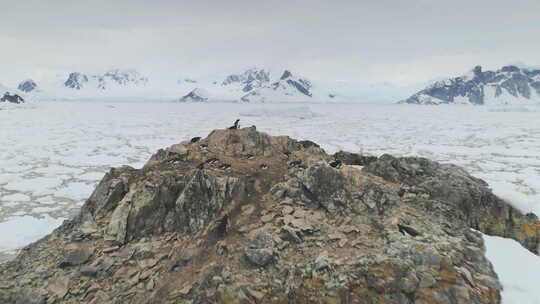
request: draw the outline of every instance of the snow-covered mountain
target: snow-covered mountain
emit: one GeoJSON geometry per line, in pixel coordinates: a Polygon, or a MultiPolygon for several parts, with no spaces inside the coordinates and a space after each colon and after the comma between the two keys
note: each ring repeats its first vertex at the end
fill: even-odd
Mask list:
{"type": "Polygon", "coordinates": [[[209,96],[208,92],[204,89],[196,88],[183,97],[178,101],[183,102],[207,102],[209,98],[208,96],[209,96]]]}
{"type": "Polygon", "coordinates": [[[37,89],[38,89],[38,84],[37,86],[36,82],[31,79],[28,79],[23,81],[18,85],[17,89],[23,92],[28,93],[29,93],[37,89]]]}
{"type": "Polygon", "coordinates": [[[143,76],[135,70],[128,70],[114,69],[101,74],[88,75],[78,72],[73,72],[69,74],[68,79],[64,82],[64,86],[68,88],[80,90],[85,88],[105,90],[114,88],[131,87],[139,87],[147,85],[148,81],[148,78],[143,76]]]}
{"type": "Polygon", "coordinates": [[[390,103],[414,92],[417,88],[404,90],[388,84],[364,85],[354,81],[326,80],[312,79],[301,76],[295,71],[284,69],[250,68],[241,73],[209,75],[198,78],[185,74],[180,77],[163,73],[144,75],[133,69],[114,69],[100,73],[93,73],[72,71],[35,79],[28,79],[19,83],[18,87],[25,95],[34,100],[95,101],[167,101],[200,102],[288,103],[303,102],[383,102],[390,103]]]}
{"type": "Polygon", "coordinates": [[[536,69],[530,69],[512,65],[503,67],[498,71],[483,71],[480,66],[475,67],[472,71],[465,75],[436,82],[407,99],[399,102],[401,103],[416,104],[473,104],[477,105],[528,104],[540,104],[540,70],[536,69]]]}
{"type": "MultiPolygon", "coordinates": [[[[143,75],[137,71],[132,69],[113,69],[100,73],[71,72],[58,74],[53,77],[35,80],[31,79],[24,80],[19,84],[18,88],[36,100],[56,100],[77,101],[82,100],[86,101],[117,100],[170,100],[179,94],[179,90],[171,89],[167,96],[163,96],[163,85],[159,83],[154,83],[154,86],[150,86],[149,77],[143,75]]],[[[175,83],[171,82],[167,87],[173,87],[175,83]]]]}
{"type": "MultiPolygon", "coordinates": [[[[179,83],[179,87],[187,92],[178,100],[184,102],[217,102],[221,101],[238,102],[251,102],[255,103],[274,102],[278,103],[287,102],[298,102],[315,101],[312,91],[312,82],[305,78],[296,76],[288,70],[282,71],[278,73],[274,73],[267,69],[257,68],[250,68],[243,72],[226,76],[222,81],[199,81],[194,80],[190,82],[183,81],[179,83]]],[[[327,92],[316,96],[316,101],[327,101],[331,100],[327,92]]]]}
{"type": "Polygon", "coordinates": [[[234,74],[227,76],[225,80],[222,82],[222,86],[239,86],[243,92],[249,92],[256,88],[260,88],[266,86],[270,83],[270,72],[264,69],[251,68],[241,74],[234,74]]]}
{"type": "Polygon", "coordinates": [[[313,95],[311,91],[312,85],[311,81],[307,80],[308,79],[295,76],[289,71],[285,70],[279,79],[274,82],[266,82],[258,88],[247,91],[250,92],[240,98],[244,102],[266,102],[295,101],[299,102],[304,101],[309,101],[312,99],[313,95]]]}

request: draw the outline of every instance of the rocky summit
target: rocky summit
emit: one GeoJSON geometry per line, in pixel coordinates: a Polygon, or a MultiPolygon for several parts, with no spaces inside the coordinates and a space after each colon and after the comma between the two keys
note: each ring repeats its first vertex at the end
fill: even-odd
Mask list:
{"type": "Polygon", "coordinates": [[[123,167],[112,169],[101,181],[76,218],[66,221],[50,235],[22,249],[17,258],[0,266],[0,303],[450,303],[500,303],[501,284],[485,254],[484,242],[480,232],[513,238],[534,253],[539,253],[540,222],[536,216],[522,214],[492,193],[485,182],[471,176],[460,167],[440,164],[421,158],[371,157],[345,152],[329,155],[314,142],[294,140],[286,136],[270,136],[252,128],[215,130],[205,138],[194,138],[157,152],[142,169],[123,167]]]}

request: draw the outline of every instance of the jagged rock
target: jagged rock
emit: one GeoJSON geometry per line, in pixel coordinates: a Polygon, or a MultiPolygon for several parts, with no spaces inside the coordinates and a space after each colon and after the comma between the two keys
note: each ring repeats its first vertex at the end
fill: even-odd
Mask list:
{"type": "Polygon", "coordinates": [[[25,101],[22,97],[17,94],[13,94],[13,95],[8,92],[7,92],[0,98],[0,102],[8,102],[18,104],[24,103],[25,101]]]}
{"type": "Polygon", "coordinates": [[[522,214],[491,193],[485,182],[471,176],[457,166],[443,165],[420,158],[397,158],[387,155],[374,159],[346,153],[328,155],[315,143],[261,133],[253,127],[235,130],[216,130],[195,143],[188,140],[156,152],[142,169],[124,167],[113,169],[105,175],[76,218],[65,222],[51,234],[23,249],[17,258],[0,266],[0,287],[0,303],[15,303],[38,291],[43,293],[47,303],[340,303],[362,303],[367,300],[380,303],[500,303],[501,285],[486,256],[482,235],[471,228],[487,233],[514,238],[537,253],[540,223],[535,216],[522,214]],[[209,158],[232,166],[227,170],[222,170],[208,162],[209,158]],[[340,169],[328,165],[335,159],[343,160],[340,169]],[[363,169],[353,168],[348,164],[363,165],[363,169]]]}

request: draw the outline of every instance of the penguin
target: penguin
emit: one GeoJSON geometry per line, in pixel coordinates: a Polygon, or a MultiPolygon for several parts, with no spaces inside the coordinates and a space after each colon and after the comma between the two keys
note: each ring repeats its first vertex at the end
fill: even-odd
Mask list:
{"type": "Polygon", "coordinates": [[[227,129],[232,130],[236,130],[240,128],[240,127],[239,123],[240,119],[238,119],[233,123],[235,124],[227,129]]]}
{"type": "Polygon", "coordinates": [[[337,168],[337,169],[341,168],[342,164],[342,161],[337,159],[336,159],[328,164],[333,168],[337,168]]]}
{"type": "Polygon", "coordinates": [[[287,151],[282,154],[284,154],[284,158],[287,159],[289,159],[291,154],[291,152],[287,151]]]}
{"type": "Polygon", "coordinates": [[[253,159],[256,157],[252,154],[247,154],[243,156],[245,157],[245,158],[249,160],[253,159]]]}
{"type": "Polygon", "coordinates": [[[208,146],[207,144],[201,144],[200,147],[202,150],[207,150],[208,146]]]}
{"type": "Polygon", "coordinates": [[[413,237],[420,235],[420,234],[418,231],[411,227],[399,224],[397,224],[399,232],[403,234],[404,235],[409,235],[413,237]]]}
{"type": "Polygon", "coordinates": [[[191,143],[195,143],[201,140],[201,137],[193,137],[190,141],[191,143]]]}
{"type": "Polygon", "coordinates": [[[266,170],[270,167],[266,164],[264,163],[260,165],[260,169],[265,170],[266,170]]]}
{"type": "Polygon", "coordinates": [[[215,158],[209,158],[211,159],[207,159],[205,162],[205,163],[213,165],[217,163],[218,161],[219,163],[219,159],[215,158]]]}
{"type": "Polygon", "coordinates": [[[218,167],[218,168],[223,170],[227,170],[231,168],[231,165],[229,164],[223,164],[218,167]]]}
{"type": "Polygon", "coordinates": [[[292,168],[300,166],[302,162],[299,160],[295,160],[297,161],[293,161],[289,163],[289,168],[292,168]]]}

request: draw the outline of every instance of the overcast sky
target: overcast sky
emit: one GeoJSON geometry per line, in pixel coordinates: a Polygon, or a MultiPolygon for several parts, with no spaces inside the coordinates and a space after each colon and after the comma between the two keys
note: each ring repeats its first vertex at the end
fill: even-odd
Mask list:
{"type": "Polygon", "coordinates": [[[339,0],[229,1],[101,0],[84,1],[62,0],[0,0],[0,83],[12,85],[24,78],[42,78],[69,71],[98,72],[112,67],[135,68],[152,75],[199,77],[236,72],[251,66],[287,67],[313,79],[327,79],[366,83],[386,82],[405,85],[428,81],[437,77],[463,74],[478,63],[492,69],[508,63],[540,64],[540,1],[458,0],[449,1],[427,0],[339,0]]]}

